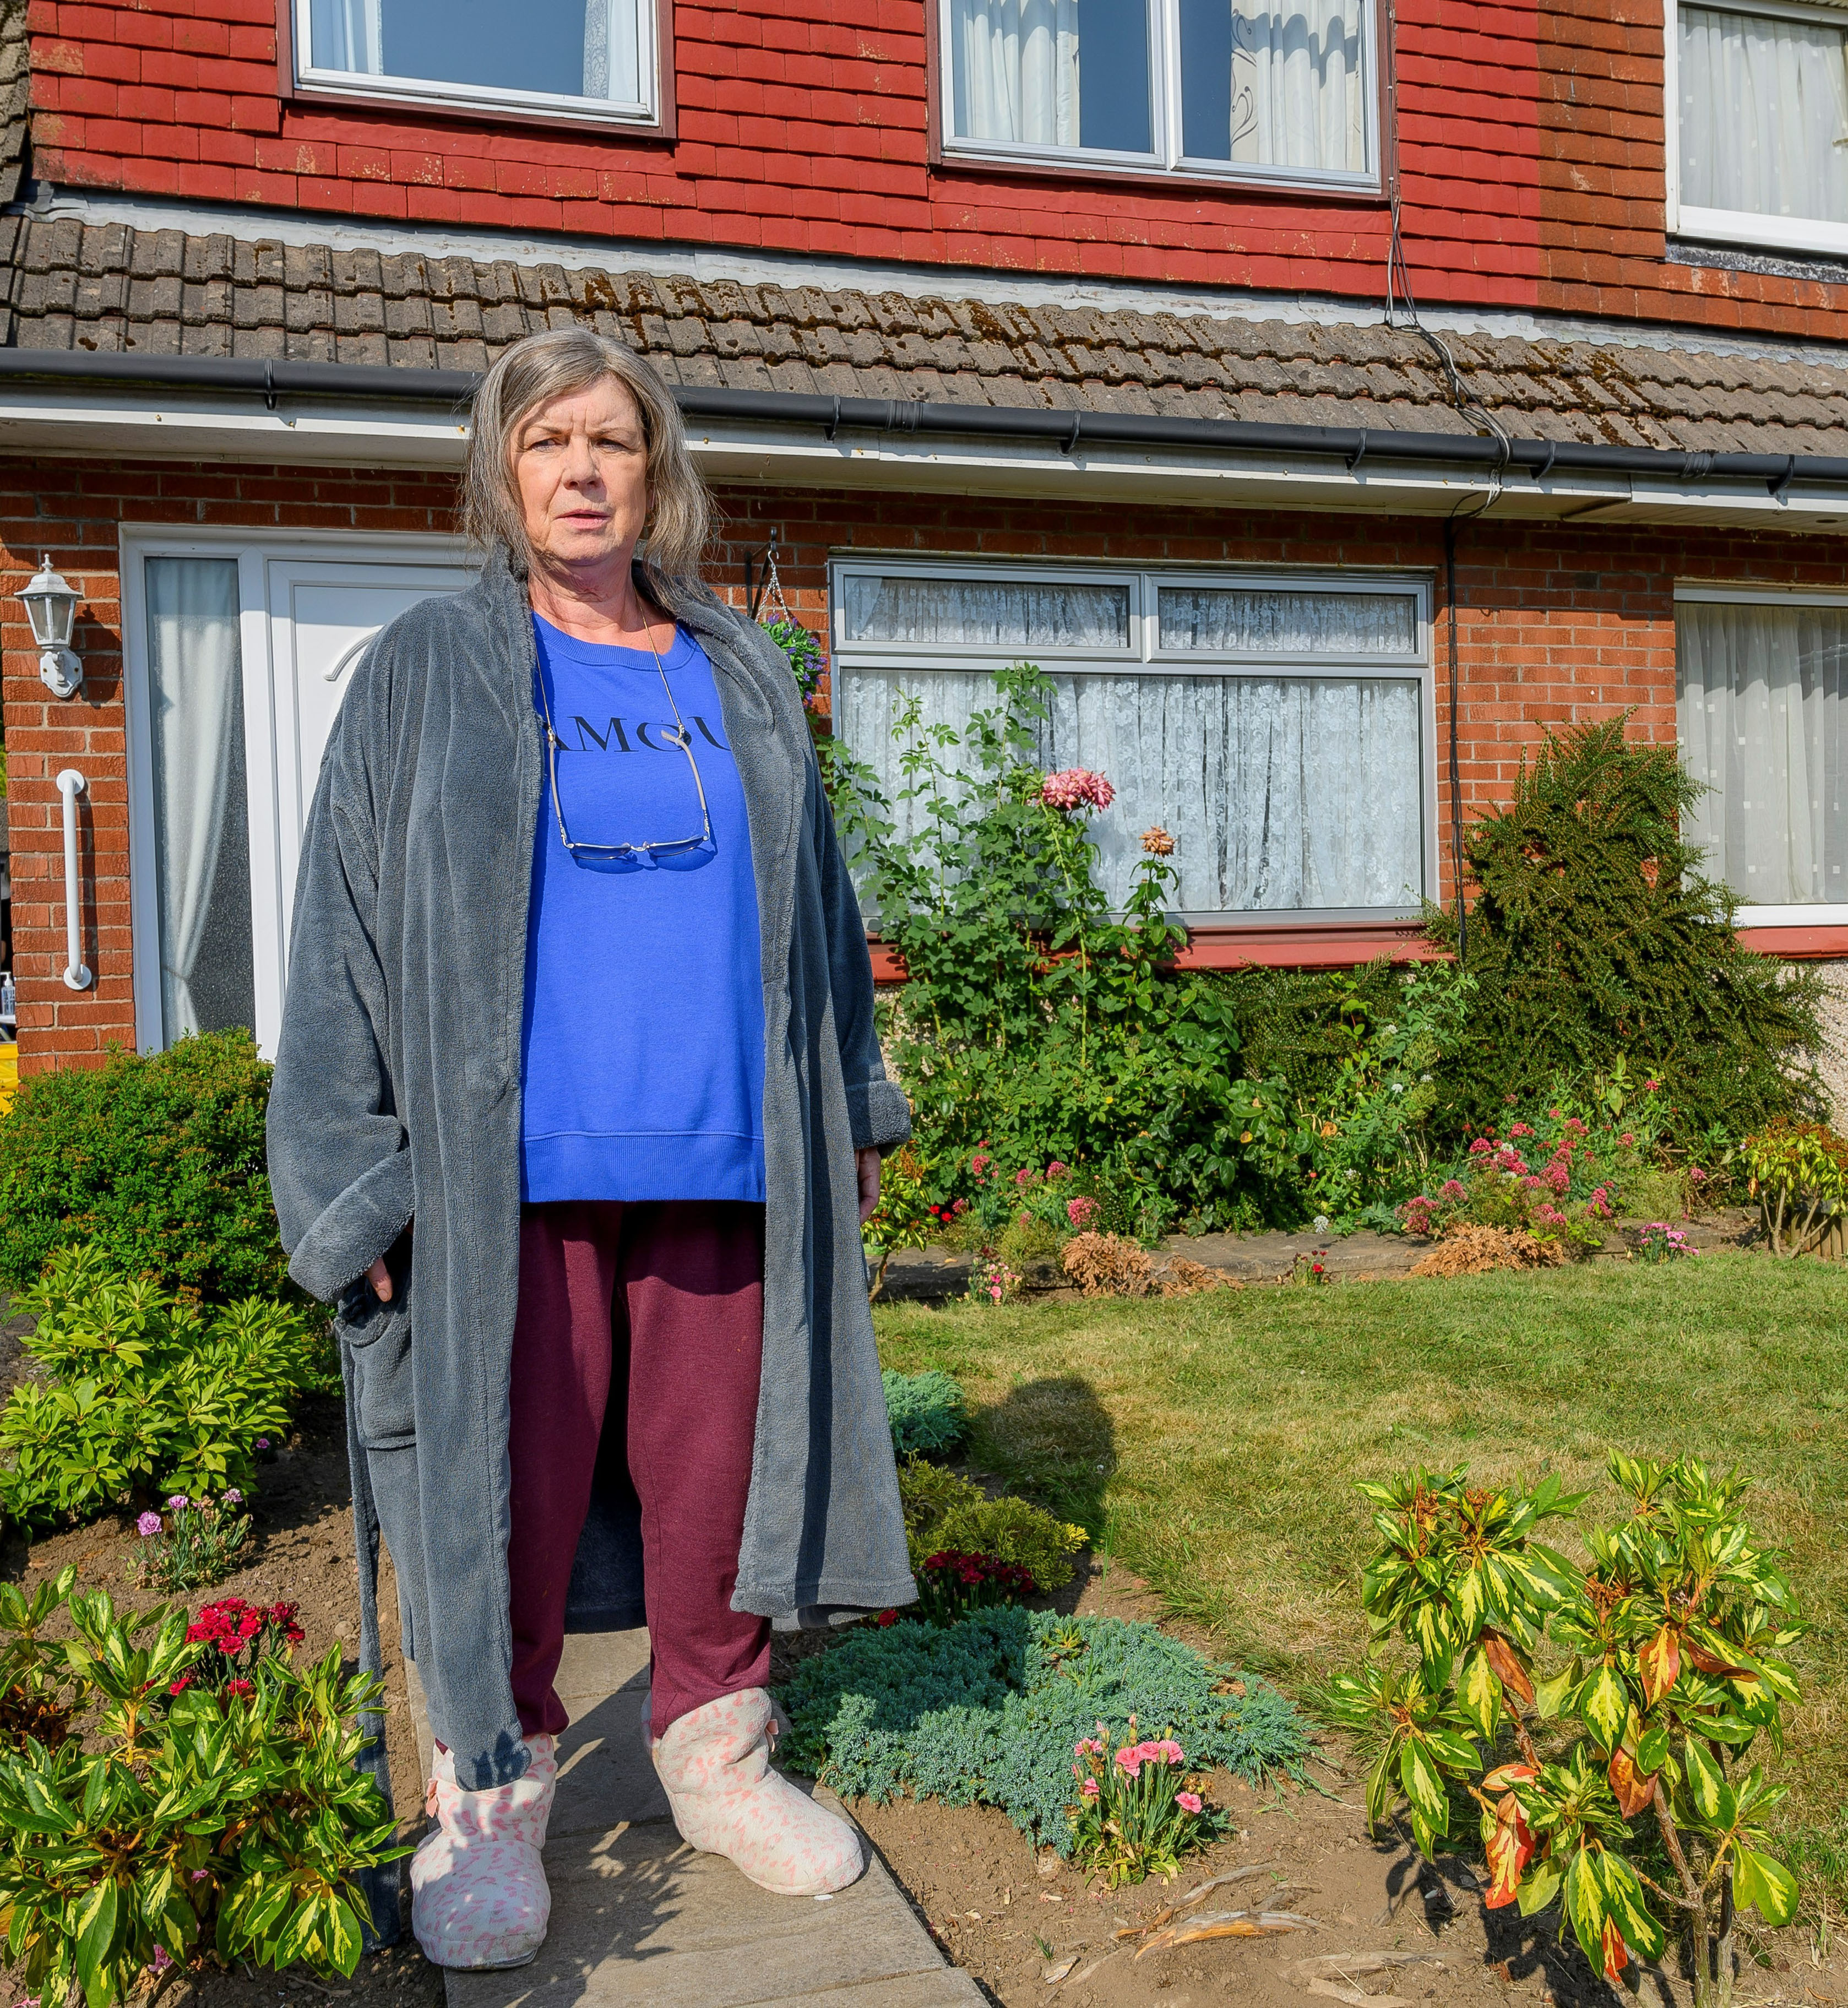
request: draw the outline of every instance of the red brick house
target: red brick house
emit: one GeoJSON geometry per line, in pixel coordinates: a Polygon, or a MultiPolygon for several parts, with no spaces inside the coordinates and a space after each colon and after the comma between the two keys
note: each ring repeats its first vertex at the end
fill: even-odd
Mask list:
{"type": "Polygon", "coordinates": [[[449,515],[472,374],[521,332],[580,317],[634,343],[674,380],[725,516],[712,575],[740,599],[772,536],[792,605],[827,640],[835,729],[878,763],[899,695],[962,716],[998,663],[1029,656],[1055,677],[1048,760],[1103,767],[1120,792],[1099,833],[1110,872],[1150,820],[1175,831],[1195,956],[1216,963],[1351,961],[1408,939],[1422,898],[1449,899],[1461,825],[1498,795],[1542,726],[1628,709],[1710,784],[1699,826],[1761,946],[1792,956],[1848,954],[1848,12],[1801,0],[39,0],[0,16],[0,89],[16,88],[0,167],[0,585],[21,1067],[30,1072],[235,1021],[274,1036],[300,823],[346,670],[382,620],[468,574],[449,515]],[[76,695],[49,689],[17,599],[44,555],[78,593],[76,695]],[[76,833],[76,907],[65,899],[65,797],[76,833]]]}

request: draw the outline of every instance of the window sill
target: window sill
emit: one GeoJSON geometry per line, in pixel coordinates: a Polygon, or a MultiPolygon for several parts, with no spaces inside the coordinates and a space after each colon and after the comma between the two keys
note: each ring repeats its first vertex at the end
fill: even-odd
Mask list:
{"type": "Polygon", "coordinates": [[[934,171],[1083,182],[1106,182],[1179,195],[1207,190],[1231,195],[1285,197],[1299,200],[1306,196],[1333,203],[1373,207],[1387,201],[1386,193],[1377,174],[1360,177],[1249,171],[1217,171],[1195,167],[1167,168],[1150,163],[1118,163],[1083,155],[1039,155],[945,144],[934,150],[931,164],[934,171]]]}
{"type": "Polygon", "coordinates": [[[493,103],[412,90],[394,90],[389,80],[349,87],[313,79],[292,83],[287,94],[293,102],[372,111],[395,111],[500,126],[528,126],[595,134],[620,135],[641,140],[673,139],[671,121],[657,114],[638,115],[588,107],[581,110],[517,102],[493,103]]]}
{"type": "MultiPolygon", "coordinates": [[[[1426,936],[1422,920],[1293,919],[1285,916],[1264,924],[1200,924],[1191,928],[1189,945],[1175,960],[1181,969],[1228,970],[1247,967],[1307,969],[1359,967],[1385,955],[1396,961],[1440,960],[1443,952],[1426,936]]],[[[898,953],[874,936],[868,939],[875,984],[893,985],[906,981],[904,966],[898,953]]],[[[1848,956],[1848,927],[1843,927],[1842,954],[1848,956]]]]}
{"type": "Polygon", "coordinates": [[[1708,242],[1825,256],[1848,256],[1848,224],[1698,208],[1681,205],[1670,236],[1677,242],[1708,242]]]}

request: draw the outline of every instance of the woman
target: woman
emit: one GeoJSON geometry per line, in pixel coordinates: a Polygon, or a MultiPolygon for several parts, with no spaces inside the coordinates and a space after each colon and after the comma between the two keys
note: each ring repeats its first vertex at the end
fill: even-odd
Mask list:
{"type": "Polygon", "coordinates": [[[553,1690],[573,1582],[609,1623],[648,1621],[652,1657],[649,1744],[681,1834],[770,1889],[811,1894],[841,1886],[863,1865],[857,1835],[767,1768],[769,1632],[911,1600],[901,1511],[866,1299],[858,1227],[877,1200],[879,1158],[910,1133],[904,1096],[885,1079],[875,1031],[870,961],[796,687],[779,650],[696,580],[708,510],[671,397],[651,369],[617,342],[567,330],[521,341],[489,370],[476,399],[465,513],[486,563],[469,591],[421,603],[385,629],[355,674],[326,752],[299,870],[288,997],[268,1116],[270,1172],[292,1274],[338,1310],[360,1552],[362,1663],[376,1667],[376,1562],[380,1529],[396,1568],[406,1655],[419,1669],[438,1746],[430,1794],[437,1824],[412,1862],[413,1928],[433,1962],[462,1967],[524,1964],[542,1942],[549,1902],[539,1861],[565,1713],[553,1690]]]}

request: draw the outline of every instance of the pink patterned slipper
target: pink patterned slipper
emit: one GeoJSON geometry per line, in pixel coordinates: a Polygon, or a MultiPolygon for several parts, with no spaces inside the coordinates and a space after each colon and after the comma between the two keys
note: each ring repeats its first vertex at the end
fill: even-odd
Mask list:
{"type": "Polygon", "coordinates": [[[857,1879],[865,1866],[860,1838],[853,1827],[813,1801],[769,1768],[770,1699],[765,1690],[755,1688],[722,1696],[672,1723],[665,1736],[651,1741],[652,1754],[680,1833],[694,1848],[726,1856],[753,1882],[777,1893],[817,1895],[840,1890],[857,1879]]]}
{"type": "Polygon", "coordinates": [[[440,1748],[434,1754],[429,1795],[437,1826],[419,1845],[411,1865],[413,1930],[426,1957],[439,1967],[464,1971],[522,1966],[533,1959],[546,1937],[551,1900],[540,1860],[557,1780],[554,1738],[540,1734],[525,1739],[532,1760],[525,1774],[514,1784],[480,1791],[466,1791],[456,1784],[453,1754],[440,1748]]]}

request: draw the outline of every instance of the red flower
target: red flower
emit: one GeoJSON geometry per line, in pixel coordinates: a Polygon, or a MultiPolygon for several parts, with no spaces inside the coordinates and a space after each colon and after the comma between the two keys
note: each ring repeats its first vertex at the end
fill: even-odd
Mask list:
{"type": "Polygon", "coordinates": [[[238,1677],[228,1683],[226,1692],[229,1694],[241,1696],[249,1695],[254,1692],[253,1685],[249,1679],[238,1677]]]}
{"type": "Polygon", "coordinates": [[[170,1684],[168,1692],[171,1696],[176,1696],[182,1693],[192,1684],[193,1676],[187,1674],[180,1677],[170,1684]]]}
{"type": "Polygon", "coordinates": [[[896,1609],[889,1608],[880,1612],[877,1620],[878,1624],[883,1628],[896,1624],[898,1614],[896,1609]]]}

